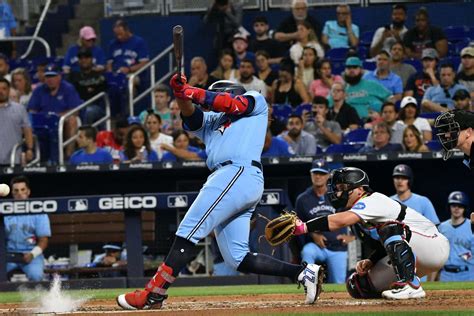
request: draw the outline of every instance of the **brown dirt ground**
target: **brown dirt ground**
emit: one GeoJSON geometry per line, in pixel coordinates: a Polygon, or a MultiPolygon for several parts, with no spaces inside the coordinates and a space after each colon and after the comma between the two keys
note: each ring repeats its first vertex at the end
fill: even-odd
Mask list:
{"type": "MultiPolygon", "coordinates": [[[[162,315],[187,315],[191,313],[195,316],[230,315],[254,315],[288,313],[319,313],[357,312],[363,314],[364,312],[411,311],[474,311],[474,290],[458,290],[454,291],[427,291],[427,298],[407,301],[391,301],[379,299],[375,300],[358,300],[350,298],[347,293],[322,293],[320,299],[313,305],[303,305],[303,295],[286,295],[281,294],[263,295],[254,295],[210,296],[170,297],[161,310],[145,311],[122,311],[113,300],[93,300],[88,302],[77,311],[67,315],[121,315],[125,314],[144,315],[155,313],[162,315]]],[[[31,309],[17,304],[0,304],[0,314],[16,316],[23,315],[31,315],[31,309]]],[[[66,315],[61,312],[48,315],[66,315]]]]}

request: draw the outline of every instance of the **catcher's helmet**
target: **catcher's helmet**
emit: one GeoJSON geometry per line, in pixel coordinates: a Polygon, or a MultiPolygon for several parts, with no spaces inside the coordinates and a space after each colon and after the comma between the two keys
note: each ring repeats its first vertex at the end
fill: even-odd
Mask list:
{"type": "Polygon", "coordinates": [[[405,164],[398,164],[393,170],[392,177],[394,177],[399,176],[408,178],[410,187],[412,186],[414,178],[413,173],[411,167],[405,164]]]}
{"type": "Polygon", "coordinates": [[[467,195],[464,192],[460,191],[454,191],[450,193],[448,197],[448,203],[447,201],[448,206],[452,204],[458,204],[464,206],[466,210],[469,208],[469,199],[467,195]]]}
{"type": "Polygon", "coordinates": [[[218,92],[226,92],[235,95],[242,95],[242,94],[246,93],[246,89],[240,84],[233,82],[229,80],[219,80],[211,85],[208,89],[209,91],[218,92]]]}
{"type": "Polygon", "coordinates": [[[443,157],[445,161],[450,158],[454,149],[456,148],[458,140],[459,134],[461,131],[470,127],[474,128],[474,113],[468,111],[462,110],[451,110],[443,113],[437,117],[434,125],[437,130],[437,136],[444,150],[444,155],[443,157]]]}
{"type": "Polygon", "coordinates": [[[332,205],[337,209],[339,209],[346,206],[349,196],[349,192],[354,189],[358,187],[364,187],[369,188],[369,179],[367,174],[362,170],[358,168],[352,167],[344,167],[332,171],[331,176],[328,182],[329,190],[329,194],[332,205]],[[338,195],[337,193],[342,191],[342,194],[338,195]]]}

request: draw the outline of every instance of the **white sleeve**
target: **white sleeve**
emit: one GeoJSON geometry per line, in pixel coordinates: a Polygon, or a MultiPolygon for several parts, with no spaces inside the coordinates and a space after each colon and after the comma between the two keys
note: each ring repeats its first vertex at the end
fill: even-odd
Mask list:
{"type": "Polygon", "coordinates": [[[417,124],[419,128],[420,132],[427,131],[432,131],[432,129],[427,119],[418,117],[417,120],[418,120],[418,124],[417,124]]]}
{"type": "Polygon", "coordinates": [[[379,27],[374,34],[371,45],[371,48],[376,46],[377,42],[378,43],[382,36],[384,29],[383,27],[379,27]]]}

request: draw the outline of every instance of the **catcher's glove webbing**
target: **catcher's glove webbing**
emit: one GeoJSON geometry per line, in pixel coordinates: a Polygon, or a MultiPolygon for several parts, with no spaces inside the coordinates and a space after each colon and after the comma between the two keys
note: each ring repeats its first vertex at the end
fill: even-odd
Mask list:
{"type": "Polygon", "coordinates": [[[280,216],[268,222],[265,228],[265,236],[270,245],[275,246],[279,245],[287,241],[292,238],[296,227],[296,222],[298,218],[295,212],[286,212],[280,216]]]}

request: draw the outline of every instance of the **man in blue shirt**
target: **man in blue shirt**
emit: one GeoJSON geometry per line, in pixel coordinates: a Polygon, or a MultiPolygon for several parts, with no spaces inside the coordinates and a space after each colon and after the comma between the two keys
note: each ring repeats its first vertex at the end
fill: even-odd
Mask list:
{"type": "Polygon", "coordinates": [[[289,157],[294,155],[293,149],[289,146],[287,142],[280,138],[272,135],[270,130],[268,127],[261,157],[289,157]]]}
{"type": "Polygon", "coordinates": [[[390,70],[390,59],[391,57],[388,51],[383,50],[376,56],[377,64],[377,68],[373,71],[369,71],[364,74],[363,79],[375,81],[384,86],[387,90],[391,92],[392,96],[391,100],[394,102],[402,99],[403,85],[401,78],[390,70]]]}
{"type": "Polygon", "coordinates": [[[110,42],[109,47],[107,66],[107,71],[112,72],[120,72],[125,74],[134,73],[143,67],[149,60],[149,53],[147,45],[144,39],[132,33],[127,23],[123,20],[117,20],[113,28],[114,33],[116,38],[110,42]]]}
{"type": "Polygon", "coordinates": [[[113,159],[110,153],[106,150],[102,148],[97,148],[96,143],[97,130],[95,127],[88,125],[80,126],[77,141],[78,146],[80,149],[73,153],[70,159],[70,164],[74,165],[85,164],[109,164],[113,163],[113,159]]]}
{"type": "MultiPolygon", "coordinates": [[[[16,31],[17,23],[13,12],[10,6],[6,0],[2,0],[4,1],[0,1],[0,34],[2,34],[1,38],[5,38],[13,36],[16,36],[16,31]]],[[[0,42],[0,52],[13,59],[17,57],[16,54],[16,46],[15,42],[0,42]]]]}
{"type": "Polygon", "coordinates": [[[356,47],[359,42],[359,27],[352,23],[352,18],[351,13],[350,6],[346,4],[338,5],[336,10],[337,20],[327,21],[324,26],[322,33],[322,42],[332,48],[343,48],[356,47]]]}
{"type": "Polygon", "coordinates": [[[412,170],[408,165],[402,164],[398,164],[394,169],[392,174],[394,186],[396,190],[396,194],[390,197],[393,199],[404,204],[409,207],[421,214],[432,222],[437,226],[440,222],[435,210],[431,202],[427,197],[413,193],[412,194],[411,188],[413,185],[414,178],[412,170]]]}
{"type": "MultiPolygon", "coordinates": [[[[7,265],[7,272],[17,269],[21,269],[30,281],[41,281],[43,277],[44,260],[43,251],[48,247],[48,239],[51,235],[50,222],[47,214],[40,214],[38,215],[27,215],[5,216],[4,221],[7,243],[7,249],[9,259],[7,265]]],[[[19,176],[12,179],[11,183],[12,195],[14,200],[27,200],[31,193],[29,181],[25,176],[19,176]]]]}

